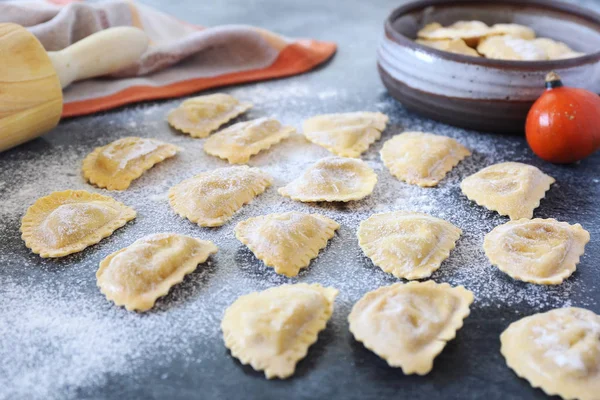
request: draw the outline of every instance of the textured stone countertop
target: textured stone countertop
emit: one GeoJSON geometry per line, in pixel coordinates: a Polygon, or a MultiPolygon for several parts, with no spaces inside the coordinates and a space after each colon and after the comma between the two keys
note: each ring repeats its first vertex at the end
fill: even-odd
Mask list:
{"type": "MultiPolygon", "coordinates": [[[[256,105],[245,119],[271,115],[300,129],[302,120],[317,113],[375,110],[387,113],[392,121],[381,139],[362,156],[376,172],[380,180],[370,198],[341,206],[301,204],[279,196],[275,189],[287,183],[313,162],[329,153],[297,136],[253,158],[250,163],[272,174],[275,184],[221,228],[201,228],[173,214],[165,198],[168,188],[193,174],[227,164],[202,152],[202,142],[169,129],[164,115],[181,100],[145,103],[87,117],[64,120],[54,131],[41,138],[0,155],[0,399],[173,399],[196,398],[316,399],[325,398],[354,399],[396,398],[425,399],[542,399],[546,396],[508,369],[499,351],[499,335],[510,323],[525,316],[563,306],[581,306],[600,314],[600,153],[576,165],[558,166],[543,162],[532,154],[523,138],[461,130],[413,115],[388,96],[377,75],[375,53],[384,18],[399,1],[321,0],[293,1],[262,0],[194,1],[145,1],[190,22],[206,25],[246,22],[292,36],[336,41],[340,49],[331,62],[307,74],[286,79],[230,87],[223,90],[256,105]],[[405,376],[356,342],[348,330],[347,316],[353,304],[366,292],[399,280],[375,267],[362,253],[355,238],[358,224],[372,213],[399,209],[421,211],[449,220],[464,231],[450,257],[431,279],[472,289],[476,299],[462,329],[436,359],[431,373],[425,376],[405,376]],[[531,163],[557,179],[534,216],[583,224],[592,238],[575,274],[558,287],[543,287],[515,281],[489,264],[481,247],[485,233],[508,220],[470,202],[459,192],[460,179],[486,166],[503,160],[531,163]],[[25,248],[19,232],[20,220],[27,207],[39,197],[56,190],[77,189],[106,193],[85,183],[80,172],[81,161],[93,148],[124,136],[153,137],[185,147],[185,152],[154,167],[123,192],[108,193],[137,210],[139,217],[108,238],[82,252],[57,260],[42,259],[25,248]],[[340,289],[333,317],[291,379],[271,381],[231,357],[224,347],[219,326],[224,309],[242,294],[287,282],[317,282],[340,289]],[[108,302],[96,287],[95,272],[101,259],[148,233],[173,231],[215,241],[220,250],[207,265],[202,265],[146,314],[131,313],[108,302]],[[323,252],[295,280],[278,276],[235,239],[232,230],[236,223],[251,216],[290,210],[318,212],[337,220],[342,227],[323,252]],[[407,185],[393,178],[378,158],[383,141],[404,130],[424,130],[457,138],[474,152],[436,187],[428,189],[407,185]]],[[[599,9],[600,4],[589,1],[585,4],[599,9]]]]}

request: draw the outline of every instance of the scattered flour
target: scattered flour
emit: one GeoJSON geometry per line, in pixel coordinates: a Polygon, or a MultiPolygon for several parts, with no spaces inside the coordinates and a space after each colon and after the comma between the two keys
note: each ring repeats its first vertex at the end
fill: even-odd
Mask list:
{"type": "MultiPolygon", "coordinates": [[[[314,94],[307,85],[290,81],[278,81],[225,90],[234,96],[254,102],[254,107],[242,120],[271,115],[299,130],[303,119],[323,112],[378,111],[389,113],[392,122],[382,136],[362,157],[379,175],[373,194],[362,201],[342,204],[303,204],[278,195],[276,190],[299,176],[307,167],[330,153],[297,135],[252,158],[249,164],[264,170],[274,177],[274,185],[235,215],[231,221],[219,228],[201,228],[177,216],[169,207],[166,194],[171,186],[200,172],[227,166],[226,162],[202,152],[203,141],[170,130],[164,115],[182,100],[134,107],[106,115],[66,121],[45,139],[0,157],[0,239],[4,251],[0,256],[0,399],[75,399],[82,389],[104,385],[109,376],[134,376],[149,369],[168,365],[176,359],[193,367],[225,355],[219,329],[222,311],[240,295],[287,282],[318,282],[341,290],[331,324],[344,330],[349,309],[365,292],[399,280],[375,267],[360,251],[356,238],[357,225],[373,213],[397,210],[423,211],[459,226],[464,232],[451,256],[433,276],[434,281],[466,286],[475,293],[474,309],[525,307],[533,313],[544,308],[570,305],[575,292],[579,307],[593,302],[592,289],[575,277],[556,287],[537,286],[513,281],[488,263],[482,249],[483,235],[507,220],[470,202],[460,193],[459,180],[494,162],[528,160],[522,139],[480,134],[444,126],[408,114],[389,97],[379,96],[379,102],[365,105],[362,98],[328,87],[314,94]],[[220,251],[156,304],[155,309],[143,314],[130,313],[109,303],[96,288],[95,273],[100,259],[148,234],[157,232],[179,232],[215,242],[220,251]],[[22,214],[38,197],[69,188],[108,194],[137,210],[138,217],[108,238],[82,252],[57,260],[44,260],[25,249],[18,230],[22,214]],[[237,222],[253,216],[294,210],[320,213],[339,222],[342,227],[323,252],[296,278],[281,277],[255,259],[251,252],[234,238],[233,229],[237,222]],[[436,188],[421,188],[398,181],[383,167],[378,154],[383,142],[404,129],[430,131],[454,137],[473,151],[473,155],[459,164],[436,188]],[[149,170],[124,192],[107,192],[85,184],[80,171],[82,159],[94,148],[124,136],[151,137],[181,146],[184,151],[149,170]],[[69,143],[69,136],[80,135],[76,144],[69,143]],[[341,102],[349,108],[338,109],[341,102]]],[[[549,205],[543,201],[536,216],[553,216],[549,205]]]]}

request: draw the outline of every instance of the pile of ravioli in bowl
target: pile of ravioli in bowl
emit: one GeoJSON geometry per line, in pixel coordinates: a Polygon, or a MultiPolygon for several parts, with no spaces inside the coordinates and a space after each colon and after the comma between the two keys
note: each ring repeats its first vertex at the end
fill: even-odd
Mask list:
{"type": "Polygon", "coordinates": [[[477,57],[502,60],[533,61],[555,60],[579,57],[585,54],[573,50],[566,44],[549,38],[537,37],[535,31],[529,27],[513,23],[502,23],[489,26],[483,22],[474,20],[475,21],[458,21],[446,27],[436,22],[428,24],[417,32],[417,43],[443,51],[477,57]]]}
{"type": "MultiPolygon", "coordinates": [[[[463,231],[449,222],[420,212],[395,211],[370,216],[360,224],[357,234],[359,247],[381,270],[411,282],[394,284],[367,293],[354,306],[348,318],[353,336],[393,367],[399,367],[407,374],[427,374],[432,368],[434,359],[462,326],[474,299],[472,291],[426,280],[449,257],[463,231]]],[[[535,167],[513,161],[489,166],[461,181],[461,188],[466,197],[484,207],[510,217],[511,221],[493,229],[484,239],[484,250],[491,263],[513,278],[534,284],[557,285],[574,273],[590,234],[580,226],[551,219],[533,219],[533,212],[555,180],[535,167]]],[[[225,312],[221,323],[225,344],[234,357],[271,377],[289,378],[332,315],[337,289],[316,284],[299,283],[283,285],[239,297],[225,312]]],[[[590,400],[599,390],[600,316],[581,308],[564,308],[528,317],[510,325],[501,337],[503,354],[509,366],[533,385],[553,394],[590,400]],[[580,365],[556,363],[565,358],[580,360],[580,365]]],[[[377,182],[377,175],[359,156],[381,137],[389,118],[378,112],[357,112],[315,116],[303,122],[303,133],[308,140],[329,150],[334,156],[322,158],[278,191],[280,195],[302,203],[359,201],[372,193],[377,182]]],[[[160,233],[143,237],[101,261],[96,274],[98,286],[107,299],[129,310],[147,311],[176,284],[218,250],[212,242],[174,233],[160,233]]],[[[136,217],[136,211],[108,196],[84,191],[67,190],[39,198],[24,214],[21,230],[26,246],[41,257],[60,257],[75,253],[104,239],[136,217]]],[[[246,164],[252,156],[271,147],[295,133],[295,129],[269,117],[236,123],[211,135],[214,130],[253,107],[226,94],[215,94],[188,99],[167,115],[171,126],[196,138],[206,138],[203,151],[234,164],[246,164]]],[[[327,244],[340,226],[336,221],[316,213],[288,212],[258,216],[241,221],[233,230],[235,237],[277,273],[293,278],[312,261],[327,244]]],[[[173,212],[203,227],[223,226],[243,206],[257,198],[272,184],[271,176],[257,168],[237,165],[204,172],[178,183],[169,190],[169,202],[173,212]]],[[[381,159],[392,175],[410,184],[426,187],[436,186],[452,168],[472,153],[453,138],[422,132],[403,132],[383,143],[381,159]]],[[[133,181],[157,163],[175,155],[179,147],[153,139],[125,137],[94,150],[83,160],[82,174],[90,184],[110,190],[126,190],[133,181]]]]}

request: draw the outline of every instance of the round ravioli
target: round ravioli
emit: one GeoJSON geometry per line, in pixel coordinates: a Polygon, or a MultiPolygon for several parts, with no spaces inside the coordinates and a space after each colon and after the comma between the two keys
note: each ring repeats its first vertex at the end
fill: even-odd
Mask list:
{"type": "Polygon", "coordinates": [[[54,192],[37,200],[27,211],[22,220],[21,230],[23,239],[27,247],[42,257],[60,257],[81,251],[87,247],[97,243],[136,217],[136,211],[110,197],[81,190],[77,191],[68,190],[60,192],[54,192]]]}
{"type": "Polygon", "coordinates": [[[326,201],[330,202],[339,201],[344,202],[361,199],[371,194],[377,181],[377,175],[364,161],[355,159],[338,157],[329,157],[320,160],[313,165],[300,177],[279,189],[279,193],[294,200],[305,202],[311,202],[326,201]]]}
{"type": "Polygon", "coordinates": [[[536,35],[534,30],[526,26],[518,24],[512,23],[501,23],[492,25],[488,34],[489,35],[506,35],[518,38],[529,40],[535,39],[536,35]]]}
{"type": "Polygon", "coordinates": [[[296,130],[290,126],[284,126],[277,120],[266,118],[260,118],[250,121],[240,122],[220,131],[208,138],[204,144],[204,151],[208,154],[225,159],[231,164],[243,164],[248,162],[252,156],[264,150],[268,149],[272,146],[289,137],[296,130]]]}
{"type": "Polygon", "coordinates": [[[231,354],[245,364],[249,364],[257,371],[262,370],[267,378],[286,378],[294,374],[297,362],[305,357],[310,346],[317,340],[319,332],[324,329],[333,311],[334,300],[338,293],[336,289],[323,287],[318,284],[301,284],[283,285],[239,297],[225,312],[221,325],[226,347],[231,350],[231,354]]]}
{"type": "Polygon", "coordinates": [[[600,392],[600,316],[586,309],[570,307],[557,309],[523,318],[511,324],[500,336],[502,353],[508,366],[519,376],[527,380],[533,387],[540,388],[549,395],[557,395],[565,399],[598,400],[600,392]]]}
{"type": "Polygon", "coordinates": [[[464,320],[470,313],[469,307],[473,300],[473,294],[461,286],[452,288],[448,283],[438,284],[432,281],[421,282],[399,283],[383,287],[365,294],[353,307],[349,316],[350,330],[355,338],[380,357],[386,360],[391,367],[400,367],[405,374],[414,374],[425,375],[431,371],[435,357],[442,351],[448,341],[455,338],[457,330],[461,328],[464,320]]]}
{"type": "Polygon", "coordinates": [[[307,267],[311,261],[335,234],[340,225],[333,220],[318,214],[306,214],[298,212],[286,212],[288,213],[272,214],[250,218],[239,223],[235,229],[236,238],[244,244],[261,260],[268,266],[273,267],[275,272],[290,277],[296,276],[302,268],[307,267]]]}
{"type": "Polygon", "coordinates": [[[560,284],[574,272],[586,245],[590,239],[589,233],[578,224],[572,225],[552,219],[522,219],[508,222],[495,228],[485,236],[484,243],[485,253],[491,263],[510,276],[515,279],[533,283],[550,285],[555,284],[560,284]]]}
{"type": "Polygon", "coordinates": [[[426,187],[436,186],[444,177],[455,166],[463,159],[471,154],[468,149],[452,138],[423,132],[405,132],[395,136],[386,142],[381,151],[381,158],[384,164],[394,176],[408,183],[426,187]]]}
{"type": "Polygon", "coordinates": [[[303,130],[304,134],[308,140],[325,148],[336,155],[344,157],[358,157],[369,148],[369,146],[381,137],[381,132],[384,130],[389,119],[387,115],[377,112],[354,112],[350,113],[329,114],[316,116],[306,120],[303,124],[303,130]]]}
{"type": "Polygon", "coordinates": [[[129,246],[107,256],[100,264],[96,274],[97,284],[103,294],[117,305],[124,306],[129,310],[146,311],[153,307],[158,298],[167,294],[172,286],[182,281],[185,275],[194,271],[200,263],[205,262],[210,255],[217,252],[217,248],[212,242],[174,233],[160,233],[147,236],[136,241],[129,246]]]}
{"type": "Polygon", "coordinates": [[[481,57],[481,55],[474,49],[468,46],[463,39],[454,38],[456,39],[426,40],[428,39],[417,39],[415,42],[419,44],[440,50],[449,52],[457,54],[461,54],[476,57],[481,57]]]}
{"type": "Polygon", "coordinates": [[[430,276],[450,254],[462,232],[459,228],[444,220],[422,213],[402,211],[391,212],[373,215],[361,223],[357,233],[359,244],[365,255],[384,271],[390,273],[399,278],[412,279],[422,279],[430,276]]]}
{"type": "Polygon", "coordinates": [[[262,193],[271,185],[272,179],[269,175],[257,168],[251,168],[247,166],[237,166],[226,168],[221,168],[199,174],[183,181],[173,187],[169,191],[169,202],[174,211],[179,215],[203,227],[214,227],[223,225],[245,204],[249,203],[255,197],[262,193]]]}
{"type": "Polygon", "coordinates": [[[175,109],[170,111],[167,118],[170,125],[174,128],[188,134],[193,137],[202,138],[209,136],[211,132],[217,129],[222,125],[241,114],[252,108],[252,103],[239,101],[231,95],[220,93],[215,94],[199,96],[188,99],[181,103],[181,105],[175,109]]]}
{"type": "Polygon", "coordinates": [[[532,218],[534,209],[540,205],[540,201],[556,180],[533,166],[516,162],[506,162],[489,166],[466,178],[462,181],[460,186],[462,191],[469,199],[490,210],[496,211],[501,215],[508,215],[512,220],[524,218],[532,218]]]}
{"type": "Polygon", "coordinates": [[[478,52],[488,58],[503,60],[530,61],[534,61],[547,60],[548,58],[546,51],[534,41],[508,35],[503,35],[499,36],[493,36],[483,39],[476,48],[478,52]]]}
{"type": "Polygon", "coordinates": [[[83,160],[83,175],[90,183],[109,190],[123,190],[128,188],[133,180],[137,179],[146,171],[167,158],[173,157],[180,149],[176,146],[154,139],[135,137],[127,137],[115,141],[105,146],[98,147],[83,160]]]}
{"type": "Polygon", "coordinates": [[[419,30],[417,35],[419,38],[432,40],[453,39],[461,39],[465,41],[468,46],[476,46],[480,38],[484,37],[490,33],[490,27],[486,24],[480,21],[472,20],[474,21],[458,21],[446,27],[436,22],[428,24],[423,28],[419,30]]]}

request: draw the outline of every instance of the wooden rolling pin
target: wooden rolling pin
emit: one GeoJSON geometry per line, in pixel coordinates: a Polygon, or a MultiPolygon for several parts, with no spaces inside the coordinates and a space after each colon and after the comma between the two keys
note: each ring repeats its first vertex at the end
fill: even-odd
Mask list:
{"type": "Polygon", "coordinates": [[[59,122],[63,105],[62,89],[75,81],[109,74],[137,62],[148,46],[148,37],[142,30],[131,27],[115,27],[95,33],[58,52],[47,52],[34,35],[19,25],[8,23],[0,23],[0,152],[37,137],[55,127],[59,122]]]}

